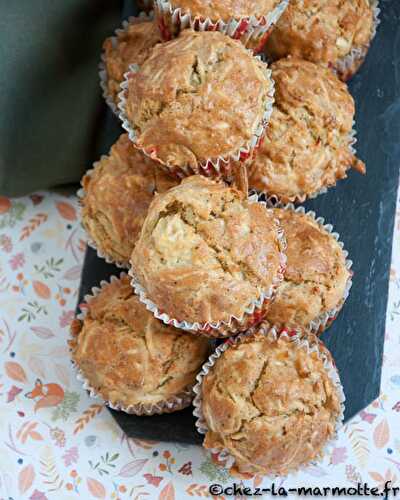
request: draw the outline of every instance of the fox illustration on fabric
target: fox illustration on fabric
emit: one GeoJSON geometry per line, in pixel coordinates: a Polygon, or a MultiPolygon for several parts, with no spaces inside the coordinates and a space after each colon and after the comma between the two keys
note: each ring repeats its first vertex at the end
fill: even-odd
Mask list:
{"type": "Polygon", "coordinates": [[[35,382],[34,388],[29,392],[24,395],[30,399],[34,399],[39,398],[35,403],[34,410],[35,412],[41,408],[51,407],[56,406],[61,403],[64,399],[65,394],[63,389],[60,385],[55,383],[43,384],[41,380],[38,377],[35,382]]]}

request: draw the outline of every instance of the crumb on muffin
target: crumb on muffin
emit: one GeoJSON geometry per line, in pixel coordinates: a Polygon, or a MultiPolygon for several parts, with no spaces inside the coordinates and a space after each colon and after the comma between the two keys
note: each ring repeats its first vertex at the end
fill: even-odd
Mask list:
{"type": "Polygon", "coordinates": [[[207,340],[163,324],[152,315],[133,292],[129,277],[125,276],[104,286],[100,293],[87,304],[87,313],[85,319],[75,326],[73,331],[74,337],[70,342],[73,360],[95,391],[106,401],[126,408],[132,405],[156,405],[182,393],[186,389],[194,384],[197,373],[209,353],[209,346],[207,340]]]}
{"type": "Polygon", "coordinates": [[[248,0],[239,2],[236,0],[209,0],[205,2],[204,0],[169,0],[174,9],[181,8],[183,12],[189,12],[193,17],[208,18],[214,21],[219,20],[228,21],[233,18],[238,19],[244,17],[261,17],[266,15],[278,6],[281,0],[248,0]]]}
{"type": "Polygon", "coordinates": [[[272,286],[277,275],[281,272],[282,260],[279,225],[272,212],[259,203],[250,203],[242,192],[202,176],[194,176],[186,179],[177,187],[157,196],[150,207],[142,232],[132,254],[131,262],[136,278],[145,291],[146,295],[161,311],[178,320],[193,323],[212,323],[229,320],[231,316],[241,319],[247,308],[272,286]]]}
{"type": "Polygon", "coordinates": [[[266,109],[272,102],[273,85],[267,71],[267,65],[254,57],[238,42],[218,32],[195,32],[185,29],[177,39],[154,47],[150,55],[137,72],[129,75],[124,113],[127,121],[134,131],[136,145],[151,154],[167,167],[191,168],[195,169],[209,161],[239,155],[241,148],[252,149],[254,139],[263,125],[266,109]]]}
{"type": "Polygon", "coordinates": [[[84,192],[81,200],[82,210],[82,222],[89,236],[100,251],[111,261],[127,265],[135,243],[139,234],[149,206],[156,193],[165,191],[179,182],[167,175],[152,161],[134,147],[127,134],[122,134],[112,147],[108,156],[103,156],[94,169],[83,177],[82,184],[84,192]]]}
{"type": "Polygon", "coordinates": [[[318,63],[323,63],[335,67],[339,61],[350,55],[353,50],[357,50],[362,53],[367,51],[369,45],[374,32],[374,18],[373,1],[367,0],[291,0],[288,7],[279,20],[267,42],[265,50],[270,57],[278,59],[291,55],[318,63]]]}
{"type": "Polygon", "coordinates": [[[275,82],[275,100],[273,112],[262,144],[252,159],[248,161],[249,188],[254,189],[279,198],[282,202],[301,201],[336,183],[337,180],[345,178],[350,167],[365,174],[365,165],[351,149],[353,124],[355,111],[354,101],[345,83],[341,82],[330,70],[310,62],[294,58],[286,58],[276,62],[271,66],[273,78],[275,82]]]}
{"type": "Polygon", "coordinates": [[[340,308],[343,304],[347,285],[351,275],[346,265],[346,257],[338,241],[311,216],[288,209],[274,209],[274,215],[279,219],[286,236],[287,246],[286,252],[287,258],[287,265],[284,279],[277,292],[276,296],[267,313],[266,320],[273,324],[309,328],[311,321],[317,321],[331,310],[340,308]]]}
{"type": "Polygon", "coordinates": [[[141,21],[136,18],[126,28],[118,31],[116,36],[113,36],[106,39],[103,45],[103,59],[106,71],[108,93],[117,106],[119,101],[118,95],[121,90],[120,86],[124,79],[124,74],[128,71],[130,64],[136,64],[141,65],[147,58],[152,47],[161,42],[161,37],[157,25],[154,21],[145,20],[141,21]]]}
{"type": "MultiPolygon", "coordinates": [[[[208,430],[205,437],[204,446],[208,448],[226,449],[235,461],[231,472],[238,475],[248,474],[284,475],[295,471],[320,456],[326,443],[334,436],[337,422],[341,414],[340,398],[337,387],[330,377],[322,359],[314,352],[309,352],[299,347],[286,336],[281,336],[276,339],[270,334],[258,332],[229,347],[216,361],[214,365],[204,377],[202,385],[202,411],[208,430]]],[[[319,349],[330,359],[328,350],[321,345],[319,349]]],[[[316,338],[311,334],[307,337],[310,343],[316,342],[316,338]]]]}

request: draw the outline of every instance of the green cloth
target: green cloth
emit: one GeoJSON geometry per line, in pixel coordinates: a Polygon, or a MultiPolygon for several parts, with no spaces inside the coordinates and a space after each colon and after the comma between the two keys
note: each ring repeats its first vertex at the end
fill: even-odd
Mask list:
{"type": "Polygon", "coordinates": [[[97,137],[104,111],[98,80],[98,66],[103,41],[120,24],[121,4],[118,0],[0,0],[0,195],[13,196],[25,194],[32,191],[78,181],[93,160],[93,153],[97,147],[97,137]]]}

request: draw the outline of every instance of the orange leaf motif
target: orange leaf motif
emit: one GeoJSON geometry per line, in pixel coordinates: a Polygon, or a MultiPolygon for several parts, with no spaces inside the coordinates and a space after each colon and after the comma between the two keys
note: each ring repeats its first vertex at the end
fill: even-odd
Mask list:
{"type": "Polygon", "coordinates": [[[70,204],[65,202],[58,202],[57,204],[56,202],[56,207],[61,216],[66,219],[70,221],[76,220],[77,217],[75,208],[70,204]]]}
{"type": "Polygon", "coordinates": [[[375,445],[378,449],[382,448],[388,443],[390,435],[390,432],[387,420],[383,419],[376,427],[373,434],[373,437],[375,445]]]}
{"type": "Polygon", "coordinates": [[[160,499],[158,500],[175,500],[175,492],[174,487],[172,482],[169,482],[161,491],[158,498],[160,499]]]}
{"type": "Polygon", "coordinates": [[[104,487],[98,480],[91,478],[87,478],[87,486],[90,492],[95,498],[104,499],[106,495],[106,491],[104,487]]]}
{"type": "Polygon", "coordinates": [[[9,378],[21,382],[26,382],[27,380],[25,371],[19,363],[9,361],[5,363],[5,370],[9,378]]]}
{"type": "Polygon", "coordinates": [[[9,198],[2,196],[0,196],[0,214],[3,214],[7,212],[11,207],[11,202],[9,198]]]}
{"type": "Polygon", "coordinates": [[[51,292],[48,286],[45,284],[39,281],[33,281],[33,287],[35,292],[40,298],[45,299],[49,299],[51,296],[51,292]]]}
{"type": "Polygon", "coordinates": [[[35,473],[34,469],[32,465],[28,465],[21,470],[19,474],[18,481],[18,485],[20,494],[23,494],[29,490],[29,489],[32,485],[35,477],[35,473]]]}

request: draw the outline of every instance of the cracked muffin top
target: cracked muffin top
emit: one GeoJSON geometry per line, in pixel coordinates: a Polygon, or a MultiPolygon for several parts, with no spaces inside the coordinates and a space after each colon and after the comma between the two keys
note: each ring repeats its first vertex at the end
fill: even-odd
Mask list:
{"type": "Polygon", "coordinates": [[[128,71],[130,64],[136,64],[141,65],[147,58],[151,48],[161,41],[159,30],[155,22],[147,20],[140,22],[135,18],[135,22],[131,22],[126,29],[118,31],[117,35],[106,39],[103,45],[103,57],[106,70],[108,92],[117,106],[119,101],[118,94],[121,90],[120,86],[124,79],[124,74],[128,71]]]}
{"type": "Polygon", "coordinates": [[[248,162],[249,188],[275,195],[283,202],[294,201],[301,201],[325,188],[335,184],[337,180],[346,177],[346,171],[352,167],[364,174],[365,166],[350,149],[351,135],[355,111],[354,101],[345,83],[341,82],[330,70],[309,62],[294,58],[287,58],[278,61],[271,66],[273,78],[275,82],[275,101],[272,116],[263,141],[254,158],[248,162]]]}
{"type": "Polygon", "coordinates": [[[349,55],[352,49],[367,49],[373,35],[374,23],[374,15],[370,0],[291,0],[286,10],[280,18],[266,45],[266,53],[275,59],[279,59],[291,55],[319,63],[324,63],[335,66],[338,61],[349,55]]]}
{"type": "Polygon", "coordinates": [[[195,32],[185,29],[178,38],[170,42],[155,46],[137,73],[131,75],[126,93],[125,115],[136,134],[136,145],[152,154],[162,163],[170,167],[196,167],[207,160],[236,154],[251,142],[263,121],[266,104],[271,102],[272,83],[266,71],[267,65],[255,58],[240,43],[218,32],[195,32]]]}
{"type": "Polygon", "coordinates": [[[280,4],[280,0],[209,0],[205,2],[204,0],[170,0],[171,5],[175,8],[180,8],[185,12],[189,11],[193,17],[208,18],[212,20],[216,20],[221,19],[227,22],[230,18],[251,17],[249,16],[261,17],[267,14],[280,4]]]}
{"type": "Polygon", "coordinates": [[[285,233],[287,244],[287,266],[283,282],[278,289],[276,296],[267,313],[266,319],[272,324],[292,326],[308,327],[311,322],[334,308],[339,308],[344,301],[344,295],[350,274],[346,266],[346,257],[341,247],[335,238],[309,215],[295,212],[289,209],[274,209],[274,214],[279,220],[285,233]]]}
{"type": "Polygon", "coordinates": [[[112,147],[108,156],[103,156],[95,166],[94,170],[84,176],[82,180],[84,195],[81,201],[82,209],[82,222],[86,230],[98,249],[112,261],[127,265],[134,246],[151,202],[156,192],[162,192],[177,184],[176,180],[161,171],[157,164],[148,158],[134,147],[127,134],[122,134],[118,140],[112,147]]]}
{"type": "MultiPolygon", "coordinates": [[[[217,360],[203,380],[202,389],[202,410],[208,429],[204,443],[205,448],[225,448],[235,459],[232,473],[239,474],[285,475],[300,468],[319,456],[325,445],[335,434],[335,426],[341,411],[338,389],[330,377],[322,361],[315,352],[309,352],[299,347],[285,335],[276,339],[270,334],[258,332],[229,347],[217,360]]],[[[330,359],[329,351],[321,344],[319,349],[330,359]]],[[[308,338],[310,343],[318,342],[312,334],[308,338]]]]}
{"type": "Polygon", "coordinates": [[[181,393],[186,388],[194,384],[196,375],[209,353],[209,345],[206,339],[188,334],[183,331],[165,325],[154,317],[138,299],[133,292],[129,277],[125,276],[105,286],[100,293],[87,304],[87,315],[83,321],[76,321],[72,332],[74,336],[70,344],[72,348],[72,357],[89,383],[103,399],[115,405],[126,407],[137,404],[156,404],[181,393]]]}
{"type": "Polygon", "coordinates": [[[221,321],[229,322],[231,315],[241,319],[247,308],[261,296],[262,292],[269,291],[273,282],[281,269],[280,227],[272,212],[259,203],[250,203],[242,192],[202,176],[193,176],[184,180],[180,185],[156,197],[151,205],[139,239],[133,251],[131,261],[134,274],[150,300],[155,303],[159,311],[167,314],[172,318],[193,323],[213,323],[221,321]]]}

